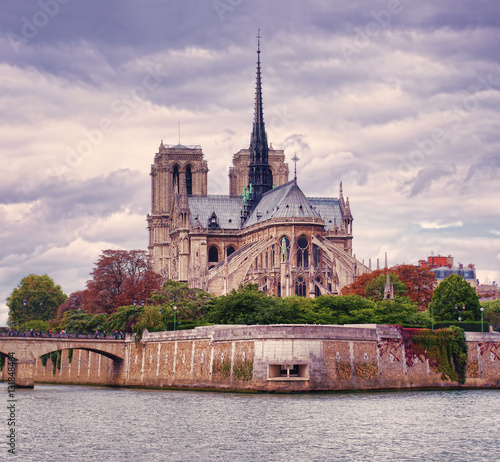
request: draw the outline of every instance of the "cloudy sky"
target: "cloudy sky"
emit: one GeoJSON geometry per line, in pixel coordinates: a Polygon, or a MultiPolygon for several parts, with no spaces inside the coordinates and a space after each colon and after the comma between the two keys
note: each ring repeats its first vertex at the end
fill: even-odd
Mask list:
{"type": "Polygon", "coordinates": [[[253,113],[257,28],[261,29],[264,108],[268,137],[274,147],[284,149],[288,160],[297,152],[299,185],[308,196],[337,196],[339,181],[343,181],[345,195],[349,196],[354,217],[354,251],[360,260],[381,259],[387,251],[390,264],[415,263],[431,254],[453,255],[456,263],[475,264],[480,282],[500,281],[500,209],[499,200],[500,148],[500,11],[495,0],[420,0],[354,0],[347,2],[320,0],[146,0],[140,1],[42,0],[5,3],[2,8],[0,46],[0,149],[2,164],[0,187],[0,326],[7,322],[6,296],[30,273],[50,275],[66,294],[82,289],[102,249],[147,249],[146,215],[150,208],[150,166],[161,140],[170,145],[181,143],[201,145],[209,166],[209,194],[228,194],[227,174],[233,153],[248,147],[253,113]]]}

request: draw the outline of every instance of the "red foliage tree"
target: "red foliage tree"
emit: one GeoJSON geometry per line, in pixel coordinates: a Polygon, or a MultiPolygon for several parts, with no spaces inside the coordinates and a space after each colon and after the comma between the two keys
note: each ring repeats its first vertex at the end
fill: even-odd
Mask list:
{"type": "MultiPolygon", "coordinates": [[[[434,273],[428,268],[411,265],[396,265],[388,270],[390,274],[395,274],[408,288],[405,295],[418,305],[421,310],[425,310],[431,301],[434,288],[436,287],[437,283],[434,273]]],[[[360,275],[355,282],[342,288],[341,295],[347,295],[352,294],[366,297],[366,285],[377,278],[382,274],[386,274],[387,270],[376,270],[366,274],[360,275]]]]}
{"type": "Polygon", "coordinates": [[[419,267],[412,265],[397,265],[390,270],[394,270],[402,282],[406,284],[408,288],[407,296],[411,299],[423,310],[427,309],[430,302],[431,302],[434,289],[437,285],[437,281],[434,273],[428,267],[419,267]]]}
{"type": "Polygon", "coordinates": [[[57,316],[58,320],[61,320],[63,316],[66,311],[75,310],[79,310],[83,309],[84,301],[85,291],[76,291],[71,294],[68,298],[65,303],[61,304],[58,308],[57,316]]]}
{"type": "Polygon", "coordinates": [[[114,313],[119,306],[132,305],[133,301],[148,301],[153,290],[161,289],[162,277],[152,270],[151,259],[147,251],[137,250],[126,251],[122,250],[105,250],[96,262],[96,266],[91,274],[93,278],[87,282],[84,306],[89,313],[114,313]]]}

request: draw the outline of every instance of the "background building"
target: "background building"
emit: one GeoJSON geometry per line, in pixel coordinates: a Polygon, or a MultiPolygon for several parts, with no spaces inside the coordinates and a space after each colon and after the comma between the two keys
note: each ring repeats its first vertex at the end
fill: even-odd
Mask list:
{"type": "Polygon", "coordinates": [[[452,274],[456,274],[461,276],[465,280],[473,287],[477,289],[478,285],[478,282],[476,278],[476,270],[474,264],[470,264],[465,267],[460,262],[457,266],[453,266],[453,257],[449,255],[446,257],[438,255],[439,256],[429,256],[427,260],[419,260],[418,266],[427,267],[431,268],[431,270],[436,276],[438,283],[452,274]]]}

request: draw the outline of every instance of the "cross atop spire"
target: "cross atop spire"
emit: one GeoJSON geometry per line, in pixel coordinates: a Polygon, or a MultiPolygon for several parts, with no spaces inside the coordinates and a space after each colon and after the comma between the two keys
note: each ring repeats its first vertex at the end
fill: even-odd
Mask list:
{"type": "Polygon", "coordinates": [[[294,157],[291,159],[294,163],[295,164],[294,171],[294,180],[296,184],[297,178],[297,163],[300,159],[298,157],[296,153],[294,153],[294,157]]]}

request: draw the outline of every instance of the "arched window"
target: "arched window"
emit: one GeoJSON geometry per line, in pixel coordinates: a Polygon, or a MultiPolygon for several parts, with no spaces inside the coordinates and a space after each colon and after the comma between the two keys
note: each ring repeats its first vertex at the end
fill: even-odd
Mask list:
{"type": "Polygon", "coordinates": [[[297,244],[297,266],[300,267],[308,267],[308,242],[306,237],[303,236],[298,239],[297,244]]]}
{"type": "Polygon", "coordinates": [[[280,297],[281,297],[281,284],[282,283],[278,282],[277,287],[277,296],[280,297]]]}
{"type": "Polygon", "coordinates": [[[186,190],[188,195],[192,195],[192,173],[191,168],[192,167],[188,166],[186,168],[186,190]]]}
{"type": "Polygon", "coordinates": [[[315,244],[313,244],[313,253],[314,267],[319,267],[321,263],[321,252],[319,246],[318,246],[315,244]]]}
{"type": "Polygon", "coordinates": [[[228,258],[232,253],[236,252],[235,251],[235,248],[232,246],[228,246],[226,250],[226,254],[228,258]]]}
{"type": "Polygon", "coordinates": [[[267,278],[263,278],[262,282],[261,283],[261,291],[265,293],[267,293],[268,289],[267,280],[267,278]]]}
{"type": "Polygon", "coordinates": [[[283,236],[280,240],[280,261],[288,261],[288,260],[290,256],[290,243],[289,239],[285,236],[283,236]]]}
{"type": "MultiPolygon", "coordinates": [[[[316,283],[315,286],[315,296],[317,297],[321,295],[321,291],[319,286],[316,283]]],[[[318,277],[314,280],[320,285],[322,285],[322,282],[320,277],[318,277]]]]}
{"type": "Polygon", "coordinates": [[[174,192],[179,193],[180,189],[179,188],[179,169],[177,165],[175,165],[173,171],[173,184],[174,192]]]}
{"type": "Polygon", "coordinates": [[[218,250],[216,246],[211,246],[209,249],[208,257],[209,263],[216,262],[220,261],[219,260],[218,254],[218,250]]]}
{"type": "Polygon", "coordinates": [[[298,296],[305,297],[306,295],[306,286],[305,281],[303,277],[299,276],[296,281],[295,286],[295,294],[298,296]]]}

